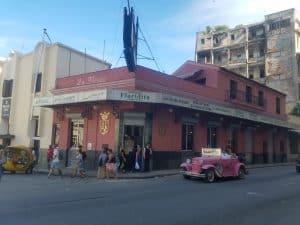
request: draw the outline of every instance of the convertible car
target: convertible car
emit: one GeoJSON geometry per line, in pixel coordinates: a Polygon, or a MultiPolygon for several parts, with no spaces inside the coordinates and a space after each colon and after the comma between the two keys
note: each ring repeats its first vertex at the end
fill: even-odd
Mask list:
{"type": "Polygon", "coordinates": [[[245,164],[241,162],[237,156],[224,153],[222,153],[221,149],[217,148],[202,148],[202,157],[195,157],[191,159],[187,159],[187,161],[180,166],[183,177],[187,179],[194,177],[195,178],[203,178],[206,182],[213,183],[217,178],[228,177],[234,177],[238,178],[243,179],[247,173],[245,164]]]}

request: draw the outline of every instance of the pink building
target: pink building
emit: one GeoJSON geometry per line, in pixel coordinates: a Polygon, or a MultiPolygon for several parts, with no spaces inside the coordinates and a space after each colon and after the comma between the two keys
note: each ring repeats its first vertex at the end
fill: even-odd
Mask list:
{"type": "Polygon", "coordinates": [[[171,76],[139,65],[135,73],[129,73],[126,67],[117,68],[75,76],[56,79],[56,88],[52,91],[55,96],[36,99],[36,106],[49,107],[54,108],[53,142],[58,143],[61,148],[67,150],[67,158],[71,158],[71,151],[81,145],[87,150],[90,168],[94,168],[98,151],[103,145],[107,145],[117,153],[122,146],[129,153],[135,145],[144,146],[150,142],[154,151],[153,158],[153,169],[178,168],[181,161],[190,156],[200,154],[202,147],[218,147],[225,148],[229,145],[233,152],[244,156],[249,163],[264,163],[284,161],[289,150],[287,134],[289,129],[296,129],[293,125],[288,123],[285,108],[285,95],[277,91],[222,68],[212,65],[196,64],[191,61],[187,61],[171,76]]]}

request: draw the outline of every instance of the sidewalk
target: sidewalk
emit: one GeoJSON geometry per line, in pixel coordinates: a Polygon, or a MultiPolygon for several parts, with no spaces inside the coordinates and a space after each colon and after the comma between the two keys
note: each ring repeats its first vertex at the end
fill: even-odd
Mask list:
{"type": "MultiPolygon", "coordinates": [[[[117,177],[120,179],[143,179],[159,177],[168,176],[179,174],[179,169],[175,169],[173,170],[157,170],[149,172],[132,172],[122,173],[118,173],[117,177]]],[[[72,168],[64,168],[63,171],[63,175],[66,176],[71,176],[72,172],[72,168]]],[[[97,171],[93,170],[89,171],[87,171],[87,176],[90,177],[96,177],[97,175],[97,171]]],[[[45,169],[38,169],[33,172],[38,173],[42,173],[47,174],[49,170],[45,169]]]]}
{"type": "MultiPolygon", "coordinates": [[[[174,175],[179,174],[179,169],[173,169],[171,170],[157,170],[145,173],[141,172],[137,172],[133,173],[132,172],[124,173],[118,173],[118,178],[121,179],[143,179],[159,177],[170,176],[174,175]]],[[[248,170],[259,168],[277,167],[284,166],[291,166],[295,164],[293,163],[274,163],[270,164],[263,164],[247,165],[248,170]]],[[[71,176],[72,170],[71,168],[64,168],[63,171],[64,176],[71,176]]],[[[97,171],[93,170],[87,172],[87,176],[90,177],[96,177],[97,173],[97,171]]],[[[34,172],[37,173],[48,173],[48,170],[44,169],[38,169],[34,172]]]]}

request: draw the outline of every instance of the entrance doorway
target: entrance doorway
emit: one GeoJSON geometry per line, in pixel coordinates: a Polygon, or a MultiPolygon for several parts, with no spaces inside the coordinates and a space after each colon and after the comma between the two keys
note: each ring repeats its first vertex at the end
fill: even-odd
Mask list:
{"type": "Polygon", "coordinates": [[[83,145],[84,125],[84,120],[82,119],[72,119],[71,122],[71,131],[70,146],[74,148],[78,148],[78,146],[83,145]]]}
{"type": "Polygon", "coordinates": [[[131,150],[135,147],[133,146],[140,145],[142,148],[144,144],[144,126],[130,125],[125,125],[124,128],[123,144],[125,152],[127,153],[131,151],[131,150]]]}

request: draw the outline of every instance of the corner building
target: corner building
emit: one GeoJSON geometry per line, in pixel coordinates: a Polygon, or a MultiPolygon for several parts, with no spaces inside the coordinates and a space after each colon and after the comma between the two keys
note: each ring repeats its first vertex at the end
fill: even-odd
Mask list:
{"type": "Polygon", "coordinates": [[[54,112],[53,139],[61,148],[66,150],[66,165],[70,161],[76,148],[81,144],[88,153],[89,169],[96,168],[98,153],[103,145],[107,145],[117,153],[123,146],[128,153],[137,144],[143,146],[150,142],[154,151],[153,158],[153,169],[161,169],[178,168],[181,161],[188,157],[199,155],[202,147],[217,147],[224,148],[229,144],[235,153],[244,155],[249,163],[267,163],[285,161],[289,160],[290,148],[287,137],[289,129],[298,129],[296,125],[288,123],[285,108],[285,95],[277,91],[225,69],[214,65],[197,64],[191,61],[187,61],[172,75],[164,74],[138,65],[135,73],[131,73],[124,67],[105,70],[71,77],[57,78],[55,89],[51,90],[54,96],[35,98],[35,107],[53,108],[54,112]]]}

